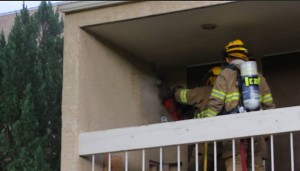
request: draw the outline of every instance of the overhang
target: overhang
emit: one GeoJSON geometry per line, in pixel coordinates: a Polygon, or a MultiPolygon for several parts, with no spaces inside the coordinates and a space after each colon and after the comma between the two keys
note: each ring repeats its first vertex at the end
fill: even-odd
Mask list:
{"type": "MultiPolygon", "coordinates": [[[[249,49],[257,57],[271,56],[277,54],[299,52],[300,36],[299,32],[300,28],[300,24],[299,20],[300,14],[300,1],[237,1],[232,2],[171,12],[167,13],[155,14],[144,17],[139,17],[104,23],[94,23],[91,25],[83,26],[82,28],[100,39],[111,43],[150,63],[156,63],[168,68],[173,68],[200,65],[211,63],[217,63],[221,61],[221,52],[223,48],[228,42],[238,38],[243,40],[249,49]],[[214,24],[217,26],[213,29],[203,29],[203,24],[214,24]]],[[[102,1],[98,2],[90,1],[85,1],[62,5],[60,8],[62,12],[71,12],[125,3],[130,1],[102,1]]]]}
{"type": "Polygon", "coordinates": [[[96,8],[105,7],[119,4],[128,3],[132,1],[74,1],[74,2],[62,5],[59,6],[59,10],[64,13],[76,12],[79,11],[91,9],[96,8]]]}

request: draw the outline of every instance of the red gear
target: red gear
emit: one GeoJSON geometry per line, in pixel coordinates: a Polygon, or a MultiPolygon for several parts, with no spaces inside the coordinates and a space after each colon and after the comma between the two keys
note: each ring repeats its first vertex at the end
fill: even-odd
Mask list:
{"type": "Polygon", "coordinates": [[[175,121],[179,120],[180,116],[179,111],[178,113],[176,103],[174,99],[174,97],[173,99],[171,95],[170,97],[166,98],[163,102],[163,104],[166,109],[174,121],[175,121]]]}

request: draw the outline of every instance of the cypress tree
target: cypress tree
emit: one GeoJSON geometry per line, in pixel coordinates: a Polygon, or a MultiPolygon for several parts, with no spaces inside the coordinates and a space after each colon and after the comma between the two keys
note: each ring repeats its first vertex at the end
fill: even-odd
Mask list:
{"type": "Polygon", "coordinates": [[[32,142],[37,137],[39,137],[36,132],[36,114],[34,109],[34,105],[30,100],[33,93],[31,87],[31,81],[34,77],[33,73],[32,63],[35,59],[37,50],[35,41],[37,28],[34,24],[33,20],[24,4],[23,5],[23,9],[16,15],[14,25],[9,35],[6,47],[4,48],[5,52],[2,69],[3,75],[1,82],[2,86],[1,86],[3,94],[1,105],[1,109],[3,110],[2,116],[4,127],[1,132],[4,138],[3,139],[2,144],[7,155],[8,165],[3,169],[12,170],[24,170],[30,167],[30,163],[28,160],[33,157],[34,150],[32,142]]]}
{"type": "Polygon", "coordinates": [[[46,143],[44,147],[48,152],[48,162],[50,163],[52,170],[60,170],[60,153],[61,131],[61,110],[62,76],[62,67],[63,45],[63,40],[62,36],[63,28],[63,22],[59,20],[59,13],[53,11],[53,8],[50,2],[42,1],[37,11],[34,16],[37,21],[39,26],[38,47],[38,57],[41,68],[37,68],[37,70],[42,70],[42,74],[38,76],[40,81],[38,90],[37,94],[36,105],[37,103],[39,108],[40,114],[40,119],[41,125],[40,129],[42,133],[46,135],[46,143]]]}
{"type": "MultiPolygon", "coordinates": [[[[3,61],[2,60],[4,57],[4,49],[6,45],[5,37],[3,31],[1,31],[0,38],[0,79],[2,80],[3,75],[2,70],[1,71],[3,61]]],[[[2,135],[0,131],[0,133],[0,165],[0,169],[4,167],[6,164],[6,157],[5,150],[3,148],[2,143],[1,143],[4,137],[3,138],[3,133],[2,135]]],[[[2,118],[2,108],[0,108],[0,130],[1,132],[5,127],[5,125],[2,118]]],[[[4,100],[3,99],[1,84],[0,82],[0,101],[4,100]]]]}
{"type": "Polygon", "coordinates": [[[28,11],[24,4],[22,10],[16,16],[15,21],[6,43],[0,35],[0,49],[2,53],[0,60],[2,75],[0,89],[1,93],[0,140],[0,154],[1,160],[0,165],[2,170],[18,171],[22,170],[41,171],[50,171],[60,170],[60,148],[61,126],[61,101],[62,67],[62,46],[63,42],[62,35],[62,21],[60,21],[58,12],[54,12],[51,3],[42,1],[37,11],[34,15],[30,16],[28,11]]]}
{"type": "MultiPolygon", "coordinates": [[[[3,31],[3,29],[0,34],[0,68],[1,66],[1,62],[3,61],[1,61],[4,56],[4,49],[6,45],[6,42],[5,37],[3,31]]],[[[0,79],[2,78],[3,74],[1,68],[0,71],[0,79]]],[[[2,94],[1,90],[2,90],[0,87],[0,100],[1,98],[1,94],[2,94]]],[[[1,122],[0,124],[0,131],[1,129],[1,122]]],[[[0,85],[1,87],[1,83],[0,85]]]]}
{"type": "Polygon", "coordinates": [[[5,36],[4,35],[4,34],[2,29],[0,36],[0,52],[3,53],[4,48],[6,44],[5,36]]]}

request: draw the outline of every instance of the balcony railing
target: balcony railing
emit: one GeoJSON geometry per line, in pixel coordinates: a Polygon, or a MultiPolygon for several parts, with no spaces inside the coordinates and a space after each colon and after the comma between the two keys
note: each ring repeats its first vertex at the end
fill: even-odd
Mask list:
{"type": "MultiPolygon", "coordinates": [[[[300,106],[284,108],[260,111],[238,114],[234,114],[214,117],[201,119],[195,119],[180,121],[154,124],[141,126],[122,128],[107,130],[81,133],[79,139],[79,156],[92,156],[91,164],[92,171],[94,171],[95,159],[95,155],[108,153],[108,171],[110,171],[111,161],[111,154],[117,152],[124,152],[125,160],[125,171],[128,171],[128,151],[137,150],[141,150],[142,154],[142,166],[141,170],[145,171],[145,149],[155,148],[159,149],[159,170],[163,171],[163,148],[170,146],[177,146],[177,155],[178,171],[183,170],[180,166],[180,148],[182,145],[195,144],[196,155],[198,143],[207,142],[214,142],[214,151],[215,157],[214,169],[217,170],[216,154],[217,150],[216,145],[216,141],[227,140],[232,140],[234,147],[234,140],[241,138],[250,138],[253,146],[253,137],[263,135],[270,136],[271,160],[271,170],[274,171],[274,144],[273,135],[277,134],[286,133],[290,133],[290,153],[291,159],[289,167],[291,171],[294,171],[294,146],[293,133],[300,130],[300,106]]],[[[195,167],[198,171],[198,162],[195,167]]],[[[254,161],[252,156],[252,167],[254,161]]],[[[251,153],[254,153],[253,147],[251,153]]]]}

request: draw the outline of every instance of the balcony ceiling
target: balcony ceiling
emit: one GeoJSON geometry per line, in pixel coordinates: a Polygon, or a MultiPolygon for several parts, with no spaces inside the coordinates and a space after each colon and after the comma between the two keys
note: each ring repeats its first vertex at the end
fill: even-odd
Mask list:
{"type": "Polygon", "coordinates": [[[287,53],[296,51],[300,51],[300,1],[244,1],[240,2],[234,2],[220,5],[194,9],[153,16],[97,25],[87,27],[83,28],[95,35],[100,39],[106,40],[126,50],[148,62],[159,64],[167,68],[171,68],[191,66],[217,62],[221,61],[221,50],[227,42],[237,38],[242,39],[255,56],[269,56],[275,54],[287,53]],[[217,24],[216,28],[212,30],[204,30],[201,25],[207,23],[217,24]]]}

